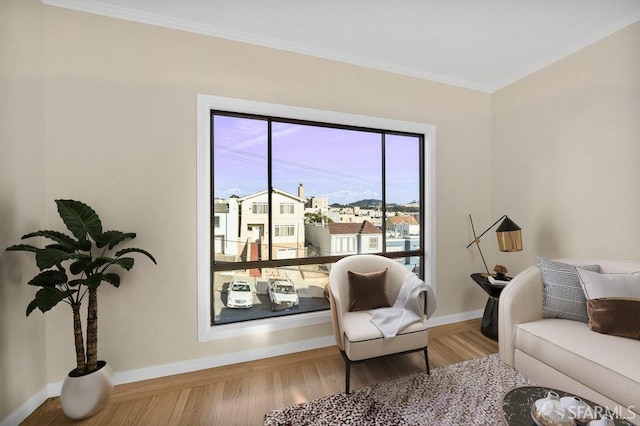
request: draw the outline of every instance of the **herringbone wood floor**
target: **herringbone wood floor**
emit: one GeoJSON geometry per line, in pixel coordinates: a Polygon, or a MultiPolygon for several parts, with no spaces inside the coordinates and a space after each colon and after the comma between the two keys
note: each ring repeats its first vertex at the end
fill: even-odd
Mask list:
{"type": "MultiPolygon", "coordinates": [[[[77,422],[69,420],[62,412],[58,398],[50,398],[24,421],[23,425],[252,425],[261,425],[266,411],[342,392],[344,388],[344,363],[336,346],[310,351],[161,378],[116,386],[110,401],[104,410],[91,418],[77,422]]],[[[430,329],[429,354],[431,369],[483,356],[497,352],[498,344],[480,334],[480,320],[472,320],[430,329]]],[[[351,384],[352,389],[424,371],[424,357],[420,352],[356,365],[352,367],[351,384]]]]}

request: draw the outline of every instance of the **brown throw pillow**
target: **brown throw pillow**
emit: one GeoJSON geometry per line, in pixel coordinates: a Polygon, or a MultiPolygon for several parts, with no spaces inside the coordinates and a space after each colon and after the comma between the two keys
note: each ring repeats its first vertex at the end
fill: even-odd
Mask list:
{"type": "Polygon", "coordinates": [[[640,339],[640,273],[626,274],[601,274],[578,268],[578,273],[587,298],[587,308],[589,320],[589,328],[596,332],[635,339],[640,339]]]}
{"type": "Polygon", "coordinates": [[[590,320],[589,325],[590,329],[600,333],[640,340],[640,300],[606,299],[588,300],[587,307],[590,320]]]}
{"type": "Polygon", "coordinates": [[[386,270],[364,274],[348,271],[349,284],[350,288],[350,298],[351,302],[349,307],[349,311],[358,311],[374,309],[384,307],[390,307],[388,299],[388,289],[386,283],[387,268],[386,270]]]}

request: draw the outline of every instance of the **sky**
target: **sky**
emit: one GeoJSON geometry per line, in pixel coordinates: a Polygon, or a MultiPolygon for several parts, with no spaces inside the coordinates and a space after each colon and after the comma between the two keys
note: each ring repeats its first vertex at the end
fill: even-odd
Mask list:
{"type": "MultiPolygon", "coordinates": [[[[336,203],[345,204],[364,199],[382,199],[382,148],[381,135],[377,133],[279,122],[272,122],[272,186],[297,196],[299,183],[304,185],[306,197],[327,197],[330,204],[336,203]]],[[[216,115],[214,119],[214,150],[213,154],[214,176],[214,196],[225,199],[232,195],[244,196],[267,189],[268,123],[263,120],[216,115]]],[[[419,199],[419,139],[413,136],[386,135],[386,151],[387,203],[404,204],[419,199]]]]}

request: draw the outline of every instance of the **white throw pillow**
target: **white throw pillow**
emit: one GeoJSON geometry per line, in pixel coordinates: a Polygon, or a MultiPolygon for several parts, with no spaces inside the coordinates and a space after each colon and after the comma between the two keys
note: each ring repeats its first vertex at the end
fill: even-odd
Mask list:
{"type": "Polygon", "coordinates": [[[591,330],[601,333],[636,339],[640,339],[640,272],[628,274],[602,274],[577,267],[577,271],[587,299],[587,310],[589,318],[589,326],[591,330]]]}

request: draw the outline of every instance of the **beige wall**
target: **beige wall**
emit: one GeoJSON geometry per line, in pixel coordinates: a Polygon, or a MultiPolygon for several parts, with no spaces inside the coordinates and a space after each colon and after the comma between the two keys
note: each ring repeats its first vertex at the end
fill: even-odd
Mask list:
{"type": "Polygon", "coordinates": [[[631,26],[540,71],[494,94],[493,99],[493,203],[495,216],[505,211],[522,227],[525,251],[515,257],[502,253],[499,258],[521,269],[536,262],[534,257],[599,256],[640,260],[640,118],[640,22],[631,26]]]}
{"type": "MultiPolygon", "coordinates": [[[[100,357],[109,360],[118,372],[290,343],[332,333],[325,325],[276,332],[254,339],[238,338],[198,344],[196,330],[195,94],[200,93],[429,123],[437,127],[437,268],[438,316],[481,309],[486,298],[467,276],[483,268],[475,250],[464,250],[471,237],[467,214],[472,213],[480,231],[505,212],[523,228],[525,252],[499,255],[493,238],[482,239],[489,264],[504,263],[513,274],[533,263],[536,253],[547,257],[582,255],[639,258],[640,166],[640,83],[640,24],[634,25],[492,95],[297,54],[45,6],[36,0],[0,2],[0,112],[0,220],[0,248],[16,242],[25,232],[46,227],[61,229],[53,200],[62,197],[81,199],[96,208],[107,228],[138,232],[137,245],[151,251],[159,261],[157,268],[141,259],[119,289],[104,287],[100,295],[100,357]]],[[[35,272],[27,254],[0,253],[0,420],[49,383],[62,380],[74,362],[69,310],[59,307],[45,317],[37,312],[25,320],[24,311],[34,292],[24,284],[35,272]]]]}
{"type": "Polygon", "coordinates": [[[37,3],[25,4],[2,1],[0,5],[0,364],[0,421],[14,409],[37,393],[47,384],[46,367],[45,320],[38,311],[25,318],[26,305],[33,299],[34,292],[25,283],[37,273],[33,260],[26,255],[3,252],[6,247],[20,242],[20,237],[33,230],[43,228],[45,221],[44,209],[45,191],[44,175],[45,167],[44,146],[42,11],[37,3]]]}
{"type": "MultiPolygon", "coordinates": [[[[579,255],[639,258],[640,166],[640,84],[640,24],[636,24],[492,95],[281,51],[46,6],[35,0],[13,0],[0,3],[0,112],[0,190],[1,248],[15,242],[26,232],[46,227],[61,229],[53,200],[62,197],[81,199],[96,208],[107,228],[138,232],[137,245],[151,251],[159,261],[157,268],[141,259],[119,289],[104,287],[100,295],[100,358],[108,359],[118,372],[278,345],[332,334],[325,325],[275,332],[255,339],[237,338],[198,344],[196,332],[195,118],[197,93],[208,94],[428,123],[437,127],[437,316],[480,310],[486,298],[467,276],[483,268],[476,251],[463,248],[472,239],[467,216],[472,212],[477,229],[482,230],[505,212],[523,228],[526,251],[514,254],[497,254],[494,238],[482,239],[489,264],[503,263],[514,273],[533,263],[536,254],[550,257],[579,255]]],[[[24,284],[35,272],[27,254],[0,253],[0,420],[49,383],[61,381],[74,364],[70,312],[59,306],[45,317],[37,312],[25,320],[24,311],[34,292],[24,284]]]]}
{"type": "MultiPolygon", "coordinates": [[[[103,287],[100,294],[100,358],[108,359],[117,372],[295,342],[300,339],[332,335],[328,324],[275,332],[255,339],[237,338],[198,344],[196,330],[196,93],[208,94],[428,123],[437,126],[437,273],[438,316],[482,309],[486,298],[467,276],[481,267],[476,253],[463,249],[470,238],[467,215],[471,211],[479,223],[491,222],[491,95],[450,86],[276,50],[41,5],[37,0],[3,2],[3,7],[17,10],[6,17],[13,22],[11,37],[24,36],[23,21],[35,26],[31,42],[37,44],[32,66],[9,78],[8,86],[19,82],[33,70],[42,70],[43,80],[28,89],[32,96],[26,99],[19,90],[13,96],[20,106],[11,114],[31,113],[27,135],[17,126],[18,139],[3,137],[3,150],[9,150],[3,164],[34,165],[34,176],[18,180],[18,170],[9,176],[11,185],[3,185],[0,200],[3,209],[27,209],[33,204],[45,207],[44,220],[47,227],[62,228],[53,204],[56,198],[77,198],[95,207],[107,228],[138,232],[137,245],[155,254],[159,264],[156,268],[141,258],[119,289],[103,287]],[[19,152],[26,142],[39,162],[33,164],[19,152]]],[[[39,384],[61,381],[74,364],[70,311],[60,306],[46,316],[46,381],[40,377],[39,384]]],[[[23,357],[32,345],[43,349],[42,324],[27,323],[22,317],[30,293],[13,283],[20,300],[13,296],[1,318],[20,316],[17,330],[38,327],[39,336],[18,346],[4,344],[14,337],[2,336],[3,359],[23,357]]],[[[30,230],[41,227],[43,215],[30,209],[22,227],[30,230]]],[[[3,224],[3,240],[15,241],[25,230],[3,224]]],[[[16,402],[4,402],[10,388],[3,388],[0,418],[16,408],[16,402]]],[[[30,267],[23,265],[17,268],[13,282],[23,281],[30,267]]],[[[0,254],[2,265],[27,254],[0,254]]],[[[3,378],[14,373],[3,363],[0,372],[3,378]]],[[[37,386],[22,392],[22,401],[32,395],[37,386]]],[[[36,361],[24,360],[31,367],[36,361]]]]}

